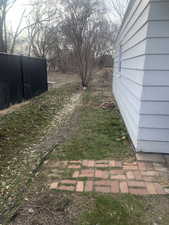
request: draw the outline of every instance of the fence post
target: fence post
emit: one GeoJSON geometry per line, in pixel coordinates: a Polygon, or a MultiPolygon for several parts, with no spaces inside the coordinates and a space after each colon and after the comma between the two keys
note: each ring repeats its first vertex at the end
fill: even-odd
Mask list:
{"type": "Polygon", "coordinates": [[[47,80],[46,85],[46,91],[48,91],[48,78],[47,65],[47,60],[48,59],[44,58],[45,64],[45,68],[46,80],[47,80]]]}
{"type": "Polygon", "coordinates": [[[21,73],[22,85],[22,94],[24,100],[25,98],[25,94],[24,81],[23,67],[23,57],[24,56],[20,55],[20,69],[21,73]]]}

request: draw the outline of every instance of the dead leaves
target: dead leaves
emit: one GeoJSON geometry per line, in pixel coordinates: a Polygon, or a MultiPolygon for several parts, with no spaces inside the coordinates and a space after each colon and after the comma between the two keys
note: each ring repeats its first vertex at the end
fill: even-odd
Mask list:
{"type": "Polygon", "coordinates": [[[99,108],[101,108],[105,110],[107,109],[111,109],[115,108],[115,104],[112,100],[111,102],[105,102],[100,105],[99,108]]]}

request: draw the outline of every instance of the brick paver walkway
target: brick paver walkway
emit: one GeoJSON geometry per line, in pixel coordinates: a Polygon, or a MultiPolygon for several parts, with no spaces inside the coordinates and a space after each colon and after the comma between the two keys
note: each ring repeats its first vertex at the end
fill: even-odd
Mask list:
{"type": "Polygon", "coordinates": [[[155,194],[169,194],[169,155],[145,154],[136,154],[137,160],[131,163],[112,160],[92,160],[72,161],[48,162],[48,169],[50,166],[51,172],[49,177],[51,178],[49,184],[51,189],[82,192],[89,192],[118,193],[129,193],[138,195],[155,194]],[[64,173],[66,174],[66,178],[64,178],[64,173]]]}

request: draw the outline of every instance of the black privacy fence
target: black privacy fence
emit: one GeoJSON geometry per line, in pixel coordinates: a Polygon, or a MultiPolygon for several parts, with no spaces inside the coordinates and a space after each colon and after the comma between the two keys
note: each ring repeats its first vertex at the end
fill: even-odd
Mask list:
{"type": "Polygon", "coordinates": [[[0,53],[0,109],[8,108],[10,104],[13,104],[21,102],[21,101],[31,99],[31,98],[40,94],[48,90],[47,78],[46,59],[39,58],[35,58],[23,56],[11,55],[0,53]]]}

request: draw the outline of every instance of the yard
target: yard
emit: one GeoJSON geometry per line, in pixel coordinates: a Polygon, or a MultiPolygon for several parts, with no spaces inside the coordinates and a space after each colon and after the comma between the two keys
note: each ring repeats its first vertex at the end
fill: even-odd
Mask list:
{"type": "MultiPolygon", "coordinates": [[[[1,210],[2,214],[0,218],[3,225],[6,221],[12,225],[51,225],[55,224],[62,225],[168,225],[169,217],[169,195],[162,196],[154,195],[139,196],[128,194],[117,193],[85,192],[81,193],[77,192],[64,191],[72,187],[72,183],[64,185],[65,190],[49,190],[50,184],[58,179],[71,181],[74,168],[70,170],[65,167],[57,167],[56,165],[61,162],[85,162],[85,160],[91,161],[100,162],[100,171],[106,172],[105,163],[114,160],[124,162],[131,164],[135,161],[135,155],[126,130],[111,92],[111,71],[108,69],[96,72],[90,87],[87,91],[80,91],[78,81],[74,80],[69,84],[64,85],[58,88],[50,89],[50,91],[34,99],[27,104],[15,111],[0,117],[1,132],[0,143],[0,150],[2,155],[1,162],[1,210]]],[[[81,182],[87,182],[87,177],[81,177],[81,182]]]]}

